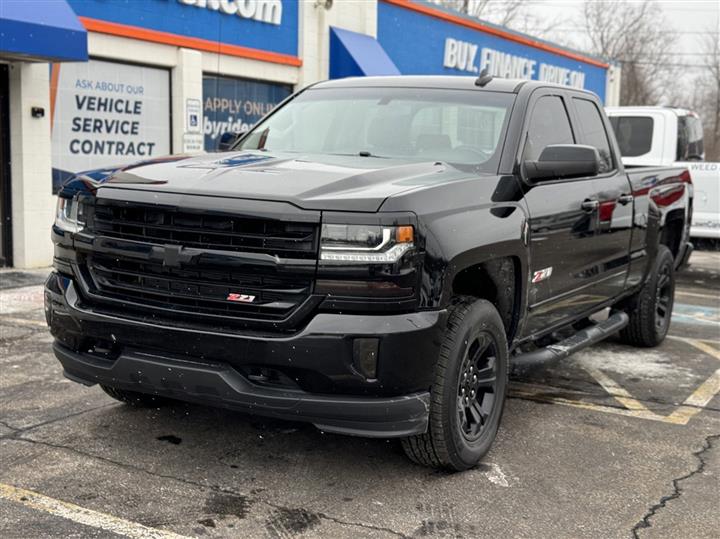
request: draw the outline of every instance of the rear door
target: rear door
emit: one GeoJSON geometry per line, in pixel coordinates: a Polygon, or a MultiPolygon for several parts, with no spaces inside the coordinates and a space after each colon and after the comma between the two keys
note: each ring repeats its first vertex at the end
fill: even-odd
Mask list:
{"type": "MultiPolygon", "coordinates": [[[[529,314],[525,330],[530,334],[536,334],[567,322],[606,300],[606,292],[598,285],[602,278],[600,267],[609,254],[602,246],[606,243],[600,238],[599,204],[605,198],[601,191],[607,187],[591,177],[584,178],[547,180],[525,184],[526,200],[530,217],[530,255],[529,314]]],[[[535,91],[529,103],[521,160],[537,160],[545,146],[555,144],[580,144],[580,134],[571,122],[571,98],[567,91],[559,89],[540,89],[535,91]]]]}
{"type": "Polygon", "coordinates": [[[615,153],[608,134],[612,128],[603,116],[597,102],[586,94],[570,94],[570,100],[574,114],[574,124],[579,143],[597,148],[601,158],[600,172],[592,181],[598,205],[593,243],[596,251],[594,258],[597,281],[594,290],[597,297],[606,301],[618,296],[623,292],[629,265],[629,257],[633,226],[633,199],[631,186],[628,178],[619,163],[619,156],[615,153]]]}

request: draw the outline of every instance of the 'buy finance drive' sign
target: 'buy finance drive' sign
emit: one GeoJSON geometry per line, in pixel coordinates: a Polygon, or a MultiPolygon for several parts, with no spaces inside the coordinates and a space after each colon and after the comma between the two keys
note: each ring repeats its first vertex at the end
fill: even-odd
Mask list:
{"type": "Polygon", "coordinates": [[[125,164],[170,153],[170,98],[169,71],[161,69],[93,60],[87,63],[71,63],[53,66],[58,71],[52,131],[53,159],[53,189],[57,189],[64,179],[80,171],[125,164]]]}

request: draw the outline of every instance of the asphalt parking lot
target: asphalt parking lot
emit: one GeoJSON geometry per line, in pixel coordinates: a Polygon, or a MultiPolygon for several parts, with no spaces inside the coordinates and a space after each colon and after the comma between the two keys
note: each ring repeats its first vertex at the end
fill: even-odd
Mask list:
{"type": "Polygon", "coordinates": [[[64,379],[50,349],[51,339],[45,327],[38,275],[0,274],[0,536],[6,538],[51,537],[446,537],[719,537],[720,528],[720,252],[698,252],[690,270],[680,274],[670,338],[656,350],[637,350],[612,342],[603,343],[560,363],[526,366],[512,374],[512,390],[498,439],[482,466],[461,474],[440,473],[410,464],[395,441],[360,439],[324,434],[307,425],[265,420],[230,412],[179,403],[158,409],[133,409],[112,401],[98,387],[86,388],[64,379]]]}

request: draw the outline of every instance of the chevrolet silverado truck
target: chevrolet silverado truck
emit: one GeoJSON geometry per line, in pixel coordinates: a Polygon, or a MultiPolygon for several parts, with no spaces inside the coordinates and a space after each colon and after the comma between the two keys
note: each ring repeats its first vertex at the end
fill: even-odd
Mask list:
{"type": "Polygon", "coordinates": [[[674,167],[624,169],[611,126],[595,94],[531,81],[419,76],[344,79],[316,84],[290,97],[223,153],[162,158],[116,169],[80,173],[61,188],[52,236],[55,246],[54,269],[46,284],[45,307],[56,354],[67,378],[86,385],[99,384],[109,396],[132,405],[155,405],[166,399],[177,399],[277,418],[309,422],[326,432],[369,437],[400,438],[409,459],[424,465],[462,471],[477,464],[490,447],[502,418],[511,361],[557,360],[616,333],[624,342],[643,347],[658,346],[668,331],[674,298],[674,265],[688,255],[691,186],[686,168],[674,167]]]}
{"type": "Polygon", "coordinates": [[[692,111],[673,107],[649,106],[647,107],[614,107],[606,109],[617,139],[623,163],[627,169],[645,166],[678,166],[687,167],[690,173],[693,186],[693,210],[690,234],[692,238],[720,239],[720,163],[705,161],[703,129],[699,116],[692,111]]]}

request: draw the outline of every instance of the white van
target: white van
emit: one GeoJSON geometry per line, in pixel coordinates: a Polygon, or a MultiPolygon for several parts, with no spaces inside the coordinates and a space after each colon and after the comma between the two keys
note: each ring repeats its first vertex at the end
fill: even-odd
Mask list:
{"type": "Polygon", "coordinates": [[[625,167],[642,166],[683,166],[689,169],[694,188],[694,205],[691,232],[691,237],[720,239],[720,162],[704,162],[703,131],[700,119],[694,112],[685,109],[666,107],[610,107],[606,110],[616,135],[625,167]]]}

